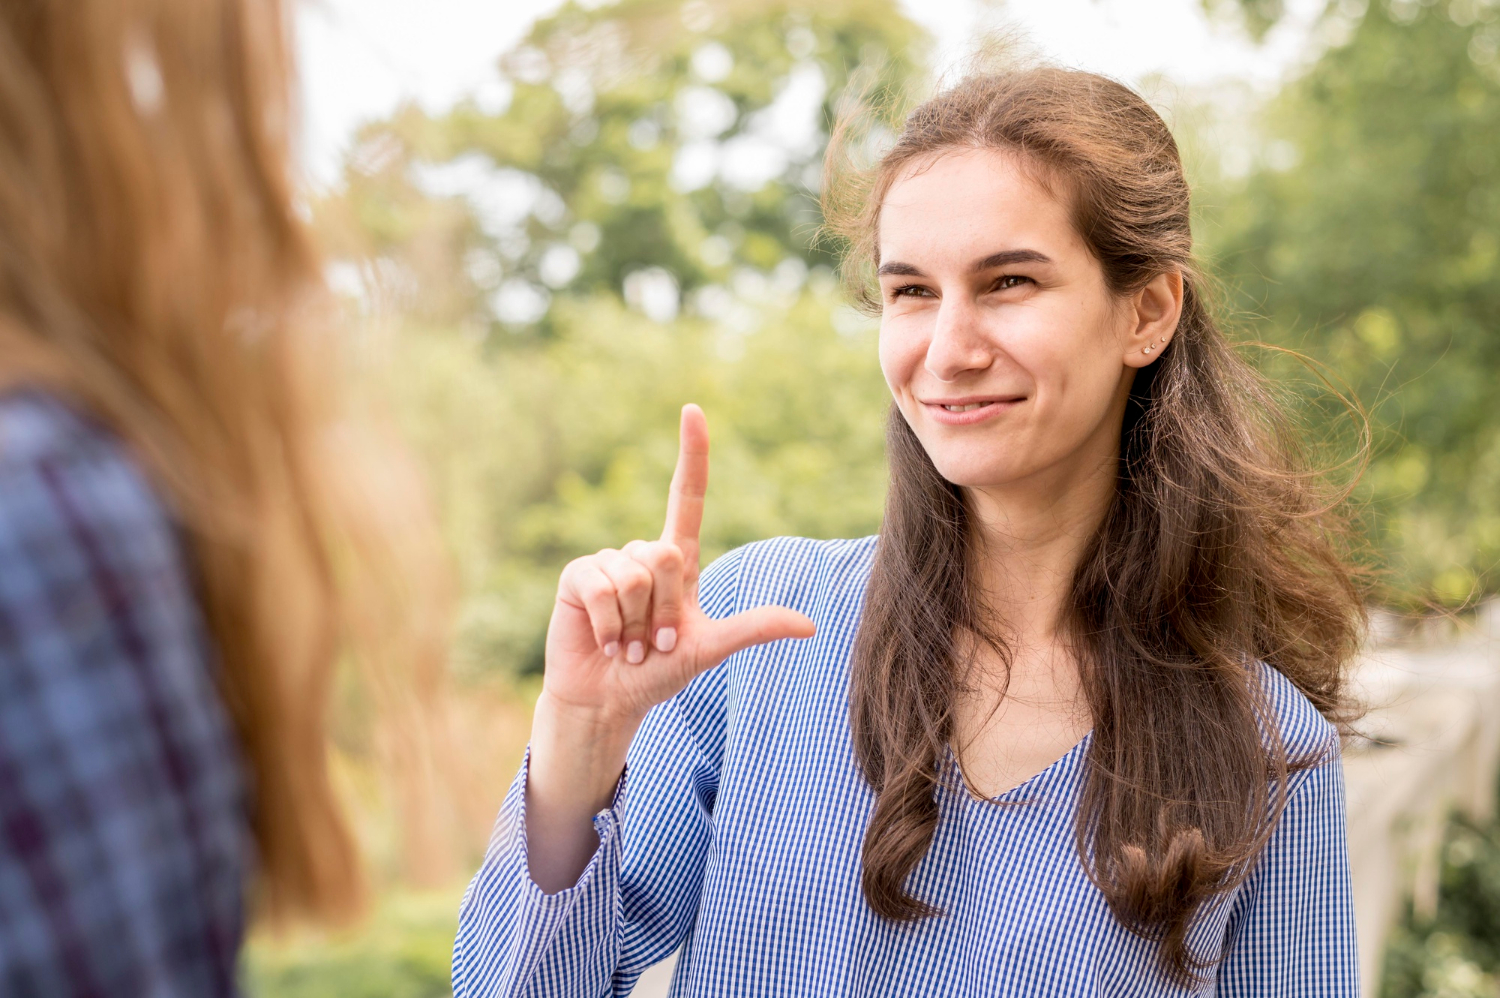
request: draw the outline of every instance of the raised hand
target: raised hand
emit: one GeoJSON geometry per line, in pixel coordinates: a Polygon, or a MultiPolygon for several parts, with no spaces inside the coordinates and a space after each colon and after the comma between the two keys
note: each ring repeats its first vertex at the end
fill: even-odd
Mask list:
{"type": "Polygon", "coordinates": [[[781,607],[759,607],[720,621],[707,617],[698,605],[699,539],[708,475],[708,431],[702,409],[690,404],[682,409],[679,456],[669,493],[665,526],[659,541],[638,540],[572,561],[562,574],[547,637],[544,689],[559,705],[628,724],[637,723],[651,707],[673,696],[698,675],[743,648],[773,640],[812,636],[814,626],[804,615],[781,607]]]}
{"type": "Polygon", "coordinates": [[[563,570],[547,636],[544,682],[534,716],[526,796],[529,870],[535,883],[547,892],[557,891],[575,883],[598,844],[589,817],[607,805],[623,769],[628,744],[650,708],[681,691],[693,678],[745,647],[779,639],[811,637],[814,624],[800,613],[781,607],[760,607],[719,621],[705,616],[698,603],[699,539],[708,474],[708,436],[705,416],[696,405],[682,410],[679,457],[669,494],[665,528],[659,541],[637,541],[575,560],[563,570]]]}

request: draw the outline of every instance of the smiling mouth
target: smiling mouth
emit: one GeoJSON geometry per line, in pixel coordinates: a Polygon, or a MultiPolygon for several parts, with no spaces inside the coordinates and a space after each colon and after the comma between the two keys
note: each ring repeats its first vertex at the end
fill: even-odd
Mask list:
{"type": "Polygon", "coordinates": [[[939,400],[919,400],[925,405],[953,413],[965,413],[992,406],[1017,403],[1024,400],[1025,396],[993,396],[995,397],[962,398],[944,402],[939,400]]]}
{"type": "Polygon", "coordinates": [[[1009,411],[1024,401],[1026,396],[1013,396],[961,397],[944,401],[937,399],[919,400],[925,408],[929,418],[939,423],[954,426],[976,425],[1009,411]]]}

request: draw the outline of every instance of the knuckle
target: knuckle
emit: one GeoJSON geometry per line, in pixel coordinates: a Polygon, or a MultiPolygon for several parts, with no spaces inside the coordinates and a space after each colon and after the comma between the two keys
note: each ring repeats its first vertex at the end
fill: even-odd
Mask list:
{"type": "Polygon", "coordinates": [[[589,603],[611,601],[614,597],[614,588],[606,578],[590,578],[580,589],[580,593],[589,603]]]}
{"type": "Polygon", "coordinates": [[[630,566],[622,571],[622,577],[620,581],[621,591],[633,596],[649,591],[652,585],[653,579],[651,572],[643,566],[636,562],[631,562],[630,566]]]}
{"type": "Polygon", "coordinates": [[[613,552],[606,556],[602,556],[599,565],[602,572],[614,582],[618,587],[629,574],[629,567],[633,564],[632,560],[618,552],[613,552]]]}
{"type": "Polygon", "coordinates": [[[628,552],[634,561],[649,568],[654,567],[657,558],[656,551],[658,545],[654,542],[641,542],[630,548],[628,552]]]}
{"type": "Polygon", "coordinates": [[[637,559],[648,566],[653,572],[668,573],[679,570],[682,561],[680,550],[670,542],[661,541],[652,543],[643,548],[637,559]]]}
{"type": "Polygon", "coordinates": [[[560,574],[558,588],[560,593],[570,592],[586,599],[594,584],[596,573],[590,571],[590,565],[584,557],[568,563],[560,574]]]}
{"type": "Polygon", "coordinates": [[[680,547],[670,542],[662,542],[660,556],[663,568],[670,571],[680,572],[685,563],[685,557],[680,547]]]}

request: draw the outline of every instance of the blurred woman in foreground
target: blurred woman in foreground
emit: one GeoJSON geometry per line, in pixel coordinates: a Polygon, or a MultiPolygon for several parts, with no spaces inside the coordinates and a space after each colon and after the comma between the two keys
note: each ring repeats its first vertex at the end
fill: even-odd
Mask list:
{"type": "Polygon", "coordinates": [[[340,360],[320,318],[321,267],[296,212],[288,159],[290,57],[285,12],[275,0],[30,0],[0,5],[0,994],[15,997],[230,995],[247,911],[339,917],[360,902],[360,867],[328,782],[324,720],[335,663],[353,645],[404,649],[413,633],[383,587],[423,554],[416,530],[393,535],[392,490],[359,473],[375,466],[328,373],[340,360]]]}

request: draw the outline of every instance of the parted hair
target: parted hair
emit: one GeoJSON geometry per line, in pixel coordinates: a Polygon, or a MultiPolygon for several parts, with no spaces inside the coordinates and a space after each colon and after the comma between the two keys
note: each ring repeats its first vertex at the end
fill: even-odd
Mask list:
{"type": "MultiPolygon", "coordinates": [[[[1194,913],[1242,880],[1278,822],[1288,773],[1319,758],[1289,758],[1257,678],[1260,662],[1279,670],[1331,721],[1351,718],[1344,675],[1365,628],[1361,584],[1348,559],[1337,491],[1312,469],[1292,422],[1267,384],[1230,346],[1211,313],[1192,255],[1189,188],[1172,132],[1146,101],[1124,85],[1088,72],[1043,67],[972,75],[912,110],[888,152],[868,170],[850,166],[855,131],[846,118],[830,148],[824,207],[829,226],[848,241],[845,271],[863,305],[879,310],[869,271],[877,263],[880,208],[887,191],[905,172],[949,150],[984,148],[1009,151],[1065,201],[1112,294],[1129,295],[1163,272],[1181,272],[1185,299],[1170,345],[1135,377],[1121,431],[1116,492],[1072,580],[1069,628],[1093,725],[1075,831],[1077,852],[1120,923],[1157,942],[1164,971],[1177,981],[1192,981],[1213,959],[1186,944],[1194,913]]],[[[954,705],[964,683],[963,634],[979,637],[1007,660],[1006,635],[981,609],[971,513],[964,490],[941,477],[899,410],[892,406],[888,427],[889,493],[852,664],[850,717],[857,760],[876,797],[863,844],[862,888],[870,908],[887,919],[908,920],[941,914],[910,889],[910,876],[929,848],[940,816],[935,794],[951,768],[954,705]]]]}
{"type": "Polygon", "coordinates": [[[383,680],[432,676],[444,657],[440,596],[445,579],[421,490],[388,435],[355,418],[354,396],[340,385],[341,347],[323,292],[322,263],[304,223],[291,171],[292,67],[286,10],[280,0],[20,0],[0,4],[0,390],[32,385],[61,392],[113,428],[147,469],[182,528],[212,644],[219,685],[249,771],[260,912],[338,917],[354,912],[363,898],[361,865],[330,781],[327,716],[338,664],[352,658],[379,665],[383,689],[414,691],[383,680]]]}

